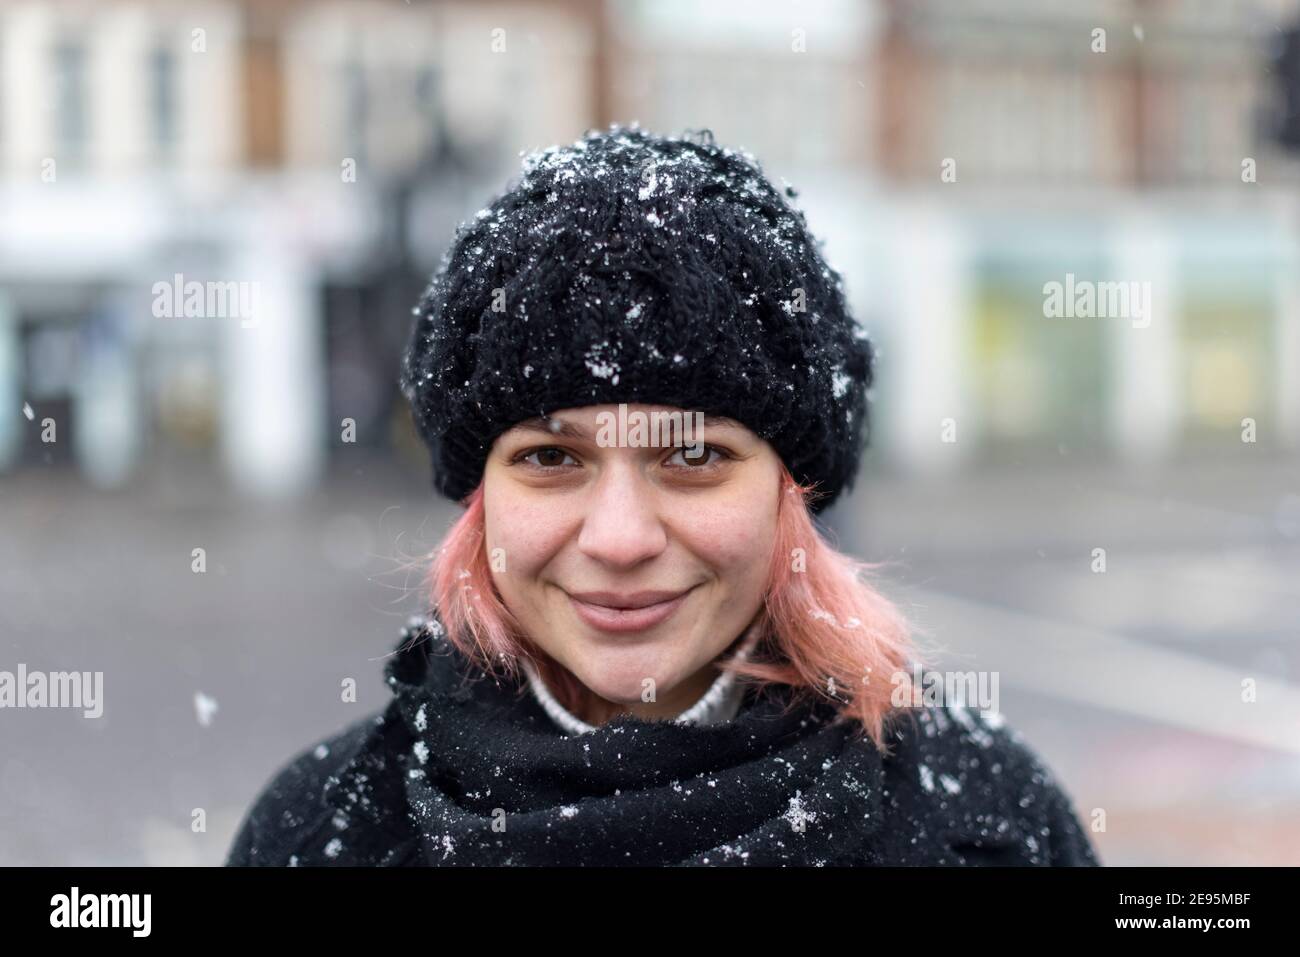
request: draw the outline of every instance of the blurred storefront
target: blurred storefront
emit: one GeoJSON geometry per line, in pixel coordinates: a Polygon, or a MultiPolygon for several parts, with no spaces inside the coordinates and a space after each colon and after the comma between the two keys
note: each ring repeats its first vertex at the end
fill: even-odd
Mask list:
{"type": "Polygon", "coordinates": [[[99,484],[121,484],[143,467],[219,467],[235,488],[268,495],[309,486],[364,453],[421,467],[395,378],[412,306],[455,229],[516,171],[518,154],[617,120],[665,129],[711,126],[719,141],[752,150],[777,180],[791,181],[883,355],[874,424],[879,456],[904,473],[1059,460],[1081,454],[1136,461],[1164,459],[1229,442],[1253,419],[1260,450],[1300,447],[1297,163],[1256,122],[1268,97],[1266,38],[1295,14],[1294,4],[1184,6],[1135,2],[1047,8],[1008,0],[976,11],[961,3],[836,2],[793,16],[782,3],[722,4],[705,18],[694,4],[584,1],[530,3],[253,2],[122,3],[11,3],[0,9],[0,390],[0,468],[72,466],[99,484]],[[1081,282],[1145,281],[1154,293],[1150,324],[1044,315],[1044,285],[1071,276],[1081,282]],[[154,315],[152,289],[175,280],[255,285],[263,317],[154,315]],[[43,420],[57,422],[58,442],[42,440],[43,420]],[[344,420],[355,422],[355,443],[342,440],[344,420]]]}

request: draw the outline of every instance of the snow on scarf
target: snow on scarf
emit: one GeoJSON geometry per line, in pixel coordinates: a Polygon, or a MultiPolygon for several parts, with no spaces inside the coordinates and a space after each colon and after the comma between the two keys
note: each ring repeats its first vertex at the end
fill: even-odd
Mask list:
{"type": "Polygon", "coordinates": [[[838,720],[830,702],[793,702],[788,688],[750,689],[738,717],[722,725],[698,726],[620,716],[585,734],[566,737],[527,691],[475,673],[433,619],[409,626],[384,672],[394,697],[387,708],[300,754],[276,775],[249,813],[232,847],[227,864],[492,866],[497,865],[634,865],[1097,864],[1068,798],[1016,733],[956,706],[919,709],[892,728],[887,756],[838,720]]]}
{"type": "Polygon", "coordinates": [[[735,858],[750,864],[828,863],[847,848],[851,830],[861,836],[880,821],[880,756],[873,748],[848,755],[849,724],[832,725],[833,710],[784,707],[781,696],[764,695],[729,723],[705,727],[621,716],[579,737],[559,734],[531,701],[487,678],[462,682],[467,669],[445,640],[423,640],[391,662],[388,672],[399,712],[413,739],[404,789],[428,863],[550,865],[556,862],[649,865],[722,863],[735,858]]]}

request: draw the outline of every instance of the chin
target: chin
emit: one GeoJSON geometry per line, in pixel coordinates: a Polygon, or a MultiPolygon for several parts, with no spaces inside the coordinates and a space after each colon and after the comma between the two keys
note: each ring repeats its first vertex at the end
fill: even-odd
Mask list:
{"type": "Polygon", "coordinates": [[[656,696],[662,695],[682,680],[680,662],[656,643],[644,643],[620,648],[604,643],[594,643],[585,650],[582,669],[572,669],[586,687],[604,699],[621,704],[641,703],[645,679],[654,678],[656,696]]]}

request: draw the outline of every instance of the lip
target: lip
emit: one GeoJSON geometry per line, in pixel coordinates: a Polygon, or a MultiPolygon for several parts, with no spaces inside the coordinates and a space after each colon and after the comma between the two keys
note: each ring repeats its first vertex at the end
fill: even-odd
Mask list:
{"type": "Polygon", "coordinates": [[[610,592],[585,592],[577,594],[566,594],[579,617],[587,624],[596,629],[609,632],[632,632],[645,630],[664,622],[677,611],[694,588],[682,592],[648,591],[620,595],[610,592]]]}

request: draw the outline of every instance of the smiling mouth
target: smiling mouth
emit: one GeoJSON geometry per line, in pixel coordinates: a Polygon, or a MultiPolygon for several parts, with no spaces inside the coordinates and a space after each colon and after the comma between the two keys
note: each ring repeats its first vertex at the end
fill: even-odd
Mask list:
{"type": "Polygon", "coordinates": [[[591,627],[602,631],[620,633],[644,631],[666,621],[678,610],[694,587],[681,592],[641,592],[621,596],[605,592],[566,593],[578,617],[591,627]]]}

